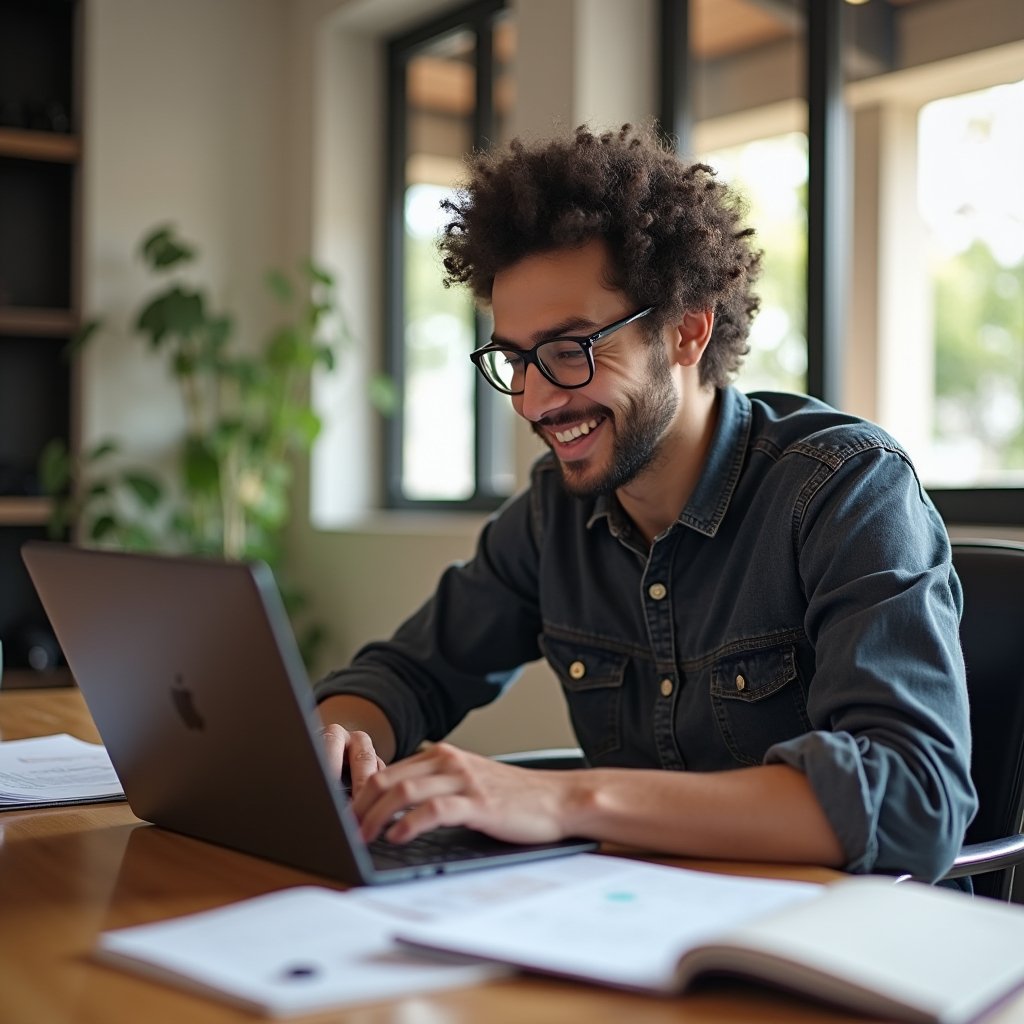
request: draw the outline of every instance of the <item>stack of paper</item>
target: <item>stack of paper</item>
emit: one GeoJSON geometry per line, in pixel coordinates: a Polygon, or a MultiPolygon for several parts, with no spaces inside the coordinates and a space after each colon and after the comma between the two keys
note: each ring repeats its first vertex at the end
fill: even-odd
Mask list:
{"type": "Polygon", "coordinates": [[[0,742],[0,810],[15,808],[19,809],[118,800],[124,798],[123,790],[104,747],[88,743],[66,734],[0,742]]]}
{"type": "Polygon", "coordinates": [[[359,904],[344,893],[312,886],[284,890],[214,910],[164,922],[102,934],[98,954],[102,960],[199,992],[218,996],[248,1010],[276,1016],[313,1013],[348,1003],[395,998],[411,993],[466,986],[509,973],[509,968],[441,954],[427,955],[398,945],[393,941],[394,921],[359,904]]]}

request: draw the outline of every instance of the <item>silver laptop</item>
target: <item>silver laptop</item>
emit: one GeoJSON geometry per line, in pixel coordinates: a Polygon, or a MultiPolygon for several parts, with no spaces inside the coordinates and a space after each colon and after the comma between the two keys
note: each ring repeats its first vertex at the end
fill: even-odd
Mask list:
{"type": "Polygon", "coordinates": [[[140,818],[175,831],[353,884],[371,884],[593,849],[596,843],[580,840],[529,846],[504,843],[467,829],[442,829],[408,845],[363,842],[341,781],[329,777],[319,737],[319,723],[311,688],[271,571],[266,565],[91,550],[33,540],[21,548],[25,563],[134,812],[140,818]]]}

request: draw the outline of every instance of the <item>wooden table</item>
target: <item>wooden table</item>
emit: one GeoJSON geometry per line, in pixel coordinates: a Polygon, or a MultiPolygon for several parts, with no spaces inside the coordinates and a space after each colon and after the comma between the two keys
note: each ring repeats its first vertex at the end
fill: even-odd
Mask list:
{"type": "MultiPolygon", "coordinates": [[[[137,820],[123,803],[45,810],[0,812],[0,1023],[15,1024],[211,1024],[258,1019],[248,1013],[92,962],[90,955],[98,933],[107,929],[158,920],[218,906],[295,884],[331,884],[321,878],[152,827],[137,820]]],[[[538,1024],[576,1020],[590,1024],[711,1024],[850,1022],[856,1018],[766,990],[723,982],[682,997],[667,999],[631,995],[558,980],[524,976],[465,989],[358,1006],[301,1020],[361,1024],[538,1024]]],[[[76,689],[0,693],[0,740],[65,731],[93,742],[99,737],[76,689]]],[[[745,864],[726,865],[676,861],[690,867],[827,881],[837,876],[828,870],[745,864]]],[[[1024,1022],[1023,996],[990,1020],[1024,1022]]]]}

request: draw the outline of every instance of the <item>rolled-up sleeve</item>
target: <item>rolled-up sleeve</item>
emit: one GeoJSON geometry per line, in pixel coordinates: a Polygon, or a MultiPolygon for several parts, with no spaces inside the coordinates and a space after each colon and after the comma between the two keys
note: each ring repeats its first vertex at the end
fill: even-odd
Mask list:
{"type": "Polygon", "coordinates": [[[970,731],[964,666],[959,641],[961,590],[952,568],[946,530],[900,450],[872,446],[814,474],[793,524],[801,580],[807,597],[805,628],[815,647],[815,672],[808,691],[807,710],[814,730],[768,749],[764,760],[789,764],[804,773],[847,854],[847,871],[908,872],[934,881],[950,866],[978,804],[970,775],[970,731]]]}

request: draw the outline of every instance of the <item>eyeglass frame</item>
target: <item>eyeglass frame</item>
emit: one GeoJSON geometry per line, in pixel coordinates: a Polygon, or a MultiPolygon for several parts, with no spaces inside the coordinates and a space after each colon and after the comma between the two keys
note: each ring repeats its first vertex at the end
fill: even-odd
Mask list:
{"type": "Polygon", "coordinates": [[[524,394],[526,368],[533,364],[547,381],[564,390],[573,390],[585,387],[592,382],[596,371],[593,349],[596,345],[621,329],[653,312],[656,306],[651,305],[630,314],[586,336],[560,335],[540,341],[528,349],[521,349],[511,344],[493,341],[471,352],[469,357],[488,384],[500,393],[512,396],[524,394]],[[554,378],[537,356],[537,351],[545,345],[569,341],[577,343],[586,357],[588,368],[587,379],[577,384],[563,384],[554,378]],[[492,352],[513,352],[524,361],[524,387],[514,391],[498,384],[492,379],[482,365],[484,358],[492,352]]]}

